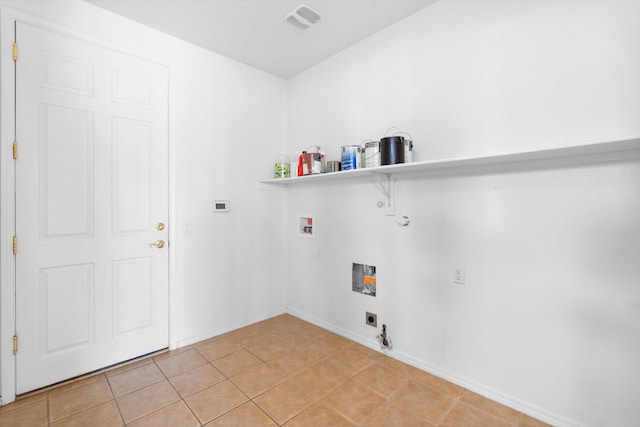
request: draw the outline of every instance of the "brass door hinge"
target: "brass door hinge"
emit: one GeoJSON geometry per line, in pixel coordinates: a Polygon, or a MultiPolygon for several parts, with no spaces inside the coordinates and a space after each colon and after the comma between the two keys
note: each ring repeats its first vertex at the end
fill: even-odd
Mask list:
{"type": "Polygon", "coordinates": [[[18,48],[17,43],[14,42],[13,45],[13,60],[16,61],[18,60],[18,48]]]}
{"type": "Polygon", "coordinates": [[[13,354],[16,355],[18,351],[18,339],[17,335],[14,335],[13,338],[13,354]]]}
{"type": "Polygon", "coordinates": [[[14,141],[13,144],[13,159],[17,159],[17,141],[14,141]]]}
{"type": "Polygon", "coordinates": [[[14,255],[17,254],[17,236],[13,236],[13,251],[14,255]]]}

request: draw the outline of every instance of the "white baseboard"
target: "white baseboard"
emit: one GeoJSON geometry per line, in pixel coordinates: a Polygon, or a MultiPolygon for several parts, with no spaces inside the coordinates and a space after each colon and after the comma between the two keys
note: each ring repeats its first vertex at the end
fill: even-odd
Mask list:
{"type": "Polygon", "coordinates": [[[183,347],[189,345],[235,330],[261,321],[287,313],[286,308],[283,307],[278,309],[264,313],[260,315],[251,317],[238,322],[231,323],[219,328],[200,334],[186,338],[180,339],[177,340],[177,348],[183,347]]]}
{"type": "Polygon", "coordinates": [[[580,424],[545,410],[541,408],[481,384],[460,376],[452,374],[437,367],[424,362],[404,353],[392,350],[382,351],[376,340],[353,334],[341,328],[288,307],[286,313],[301,319],[363,345],[405,363],[457,385],[537,419],[557,427],[584,427],[580,424]]]}
{"type": "Polygon", "coordinates": [[[401,352],[393,350],[381,350],[378,342],[374,339],[354,334],[346,330],[317,318],[307,315],[289,307],[275,310],[237,322],[222,327],[208,332],[187,338],[178,340],[178,348],[196,343],[273,317],[284,314],[288,314],[344,337],[355,342],[443,379],[497,402],[524,413],[532,417],[557,427],[584,427],[580,424],[545,410],[536,406],[466,378],[455,375],[401,352]]]}

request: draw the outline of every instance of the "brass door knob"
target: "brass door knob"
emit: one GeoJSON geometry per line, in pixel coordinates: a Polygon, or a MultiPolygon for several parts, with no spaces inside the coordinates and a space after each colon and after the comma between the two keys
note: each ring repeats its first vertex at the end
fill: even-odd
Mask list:
{"type": "Polygon", "coordinates": [[[159,222],[158,224],[157,222],[156,229],[158,230],[160,230],[158,231],[164,230],[165,226],[165,224],[161,222],[159,222]]]}
{"type": "Polygon", "coordinates": [[[150,248],[155,246],[156,248],[160,249],[164,247],[165,246],[165,242],[163,240],[159,240],[153,243],[149,243],[149,245],[148,245],[150,248]]]}

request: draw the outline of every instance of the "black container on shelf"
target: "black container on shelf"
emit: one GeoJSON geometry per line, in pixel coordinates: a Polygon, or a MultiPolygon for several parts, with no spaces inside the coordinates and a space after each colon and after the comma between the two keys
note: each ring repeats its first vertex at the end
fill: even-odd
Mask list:
{"type": "Polygon", "coordinates": [[[381,138],[380,143],[380,147],[381,165],[389,165],[403,163],[405,162],[405,151],[404,136],[391,136],[387,137],[381,138]]]}

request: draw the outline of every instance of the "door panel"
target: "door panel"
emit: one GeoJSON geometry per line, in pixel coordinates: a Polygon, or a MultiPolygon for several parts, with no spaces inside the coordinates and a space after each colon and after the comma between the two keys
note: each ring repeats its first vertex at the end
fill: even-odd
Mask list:
{"type": "Polygon", "coordinates": [[[94,342],[95,333],[94,326],[95,311],[94,306],[94,273],[93,264],[84,264],[82,265],[45,268],[40,270],[41,312],[43,313],[42,332],[44,356],[49,356],[56,353],[90,345],[94,342]]]}
{"type": "Polygon", "coordinates": [[[94,68],[92,63],[79,60],[78,58],[68,57],[42,50],[40,53],[40,83],[42,87],[58,90],[74,94],[92,97],[94,93],[94,68]]]}
{"type": "Polygon", "coordinates": [[[146,257],[145,258],[118,260],[113,262],[114,316],[115,321],[114,330],[116,335],[121,335],[152,326],[152,320],[151,316],[152,310],[151,304],[152,296],[152,258],[146,257]]]}
{"type": "Polygon", "coordinates": [[[134,74],[128,73],[122,70],[114,70],[112,74],[113,83],[112,98],[113,102],[121,103],[127,105],[144,108],[154,108],[153,81],[146,77],[134,74]]]}
{"type": "Polygon", "coordinates": [[[20,53],[16,66],[16,131],[19,153],[16,163],[16,233],[20,247],[16,256],[16,326],[20,347],[16,357],[17,390],[19,394],[163,348],[168,346],[168,248],[149,247],[149,243],[167,239],[168,229],[156,230],[154,225],[159,222],[168,223],[168,73],[165,67],[76,38],[18,22],[15,27],[20,53]]]}
{"type": "Polygon", "coordinates": [[[93,235],[94,204],[93,195],[94,160],[93,139],[93,114],[88,111],[76,110],[58,106],[42,105],[40,109],[41,124],[40,147],[42,180],[40,205],[42,238],[89,237],[93,235]],[[63,202],[59,199],[59,195],[64,195],[63,202]]]}
{"type": "Polygon", "coordinates": [[[137,232],[149,232],[154,222],[152,215],[153,180],[154,150],[153,129],[152,124],[116,117],[113,121],[113,150],[114,156],[113,167],[114,209],[113,218],[115,219],[114,234],[137,232]]]}

